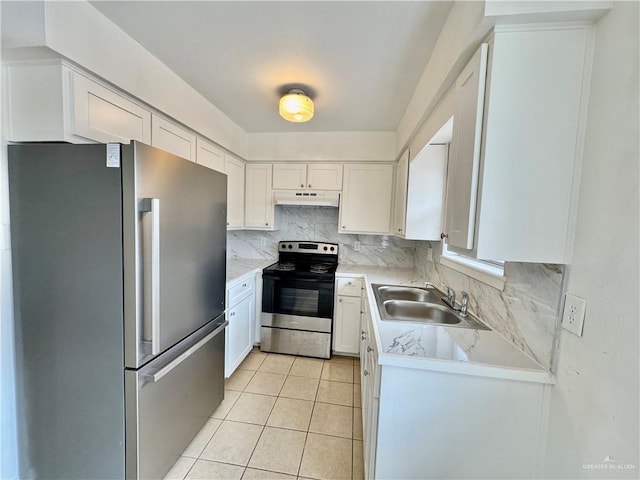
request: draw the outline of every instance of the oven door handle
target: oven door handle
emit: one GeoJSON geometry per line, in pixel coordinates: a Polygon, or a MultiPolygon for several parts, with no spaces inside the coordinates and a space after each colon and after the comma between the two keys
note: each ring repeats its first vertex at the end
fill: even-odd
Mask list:
{"type": "Polygon", "coordinates": [[[309,279],[301,278],[289,278],[285,277],[268,275],[268,276],[263,275],[263,279],[266,278],[279,281],[286,280],[290,280],[294,282],[320,283],[321,282],[329,284],[333,284],[333,282],[331,281],[325,281],[314,278],[307,278],[309,279]]]}

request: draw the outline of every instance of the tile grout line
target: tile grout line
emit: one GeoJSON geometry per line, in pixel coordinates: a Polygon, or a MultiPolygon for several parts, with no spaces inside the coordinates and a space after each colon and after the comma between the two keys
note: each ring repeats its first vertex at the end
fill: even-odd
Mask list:
{"type": "Polygon", "coordinates": [[[315,409],[318,392],[323,369],[324,369],[325,362],[323,360],[323,365],[320,371],[320,376],[318,379],[318,384],[314,398],[312,407],[312,411],[309,420],[309,424],[308,424],[301,456],[296,476],[299,477],[300,475],[301,466],[303,461],[306,448],[307,441],[309,436],[311,423],[315,409]]]}

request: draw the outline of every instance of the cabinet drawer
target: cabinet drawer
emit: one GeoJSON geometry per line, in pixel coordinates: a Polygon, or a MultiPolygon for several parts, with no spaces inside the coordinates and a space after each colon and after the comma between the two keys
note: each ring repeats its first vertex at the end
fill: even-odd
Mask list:
{"type": "Polygon", "coordinates": [[[248,278],[234,285],[228,289],[227,308],[228,309],[236,305],[239,301],[253,293],[255,285],[253,284],[255,283],[253,278],[248,278]]]}
{"type": "Polygon", "coordinates": [[[360,297],[362,288],[362,279],[352,278],[337,278],[337,295],[351,296],[355,296],[360,297]]]}

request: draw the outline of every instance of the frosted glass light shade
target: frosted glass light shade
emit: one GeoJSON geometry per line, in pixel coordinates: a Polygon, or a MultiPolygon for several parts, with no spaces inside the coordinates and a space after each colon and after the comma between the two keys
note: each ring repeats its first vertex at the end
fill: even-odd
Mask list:
{"type": "Polygon", "coordinates": [[[313,101],[306,95],[304,91],[297,89],[292,89],[279,100],[279,114],[286,120],[298,123],[305,122],[311,119],[314,114],[314,108],[313,101]]]}

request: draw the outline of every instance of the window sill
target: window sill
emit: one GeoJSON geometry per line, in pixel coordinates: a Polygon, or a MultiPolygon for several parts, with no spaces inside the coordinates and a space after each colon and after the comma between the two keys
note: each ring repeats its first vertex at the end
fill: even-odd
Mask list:
{"type": "Polygon", "coordinates": [[[457,271],[499,290],[503,291],[506,280],[505,276],[490,267],[483,268],[471,261],[466,261],[465,259],[456,257],[441,255],[439,259],[440,264],[457,271]]]}

